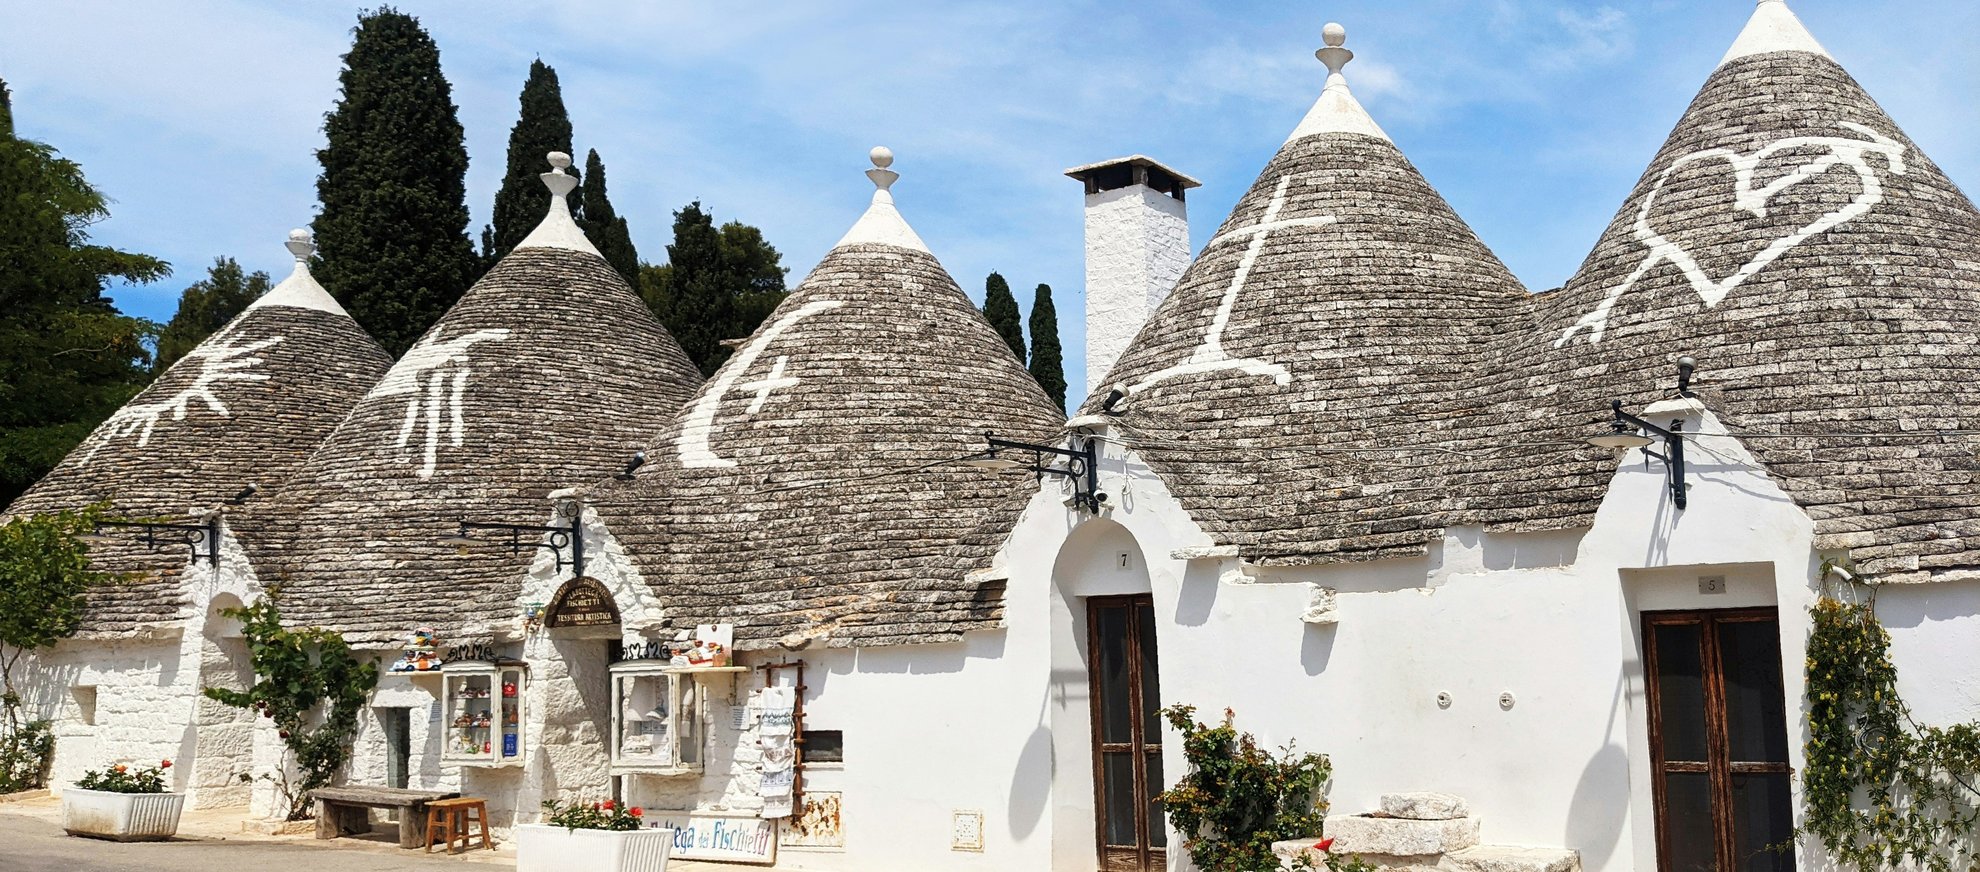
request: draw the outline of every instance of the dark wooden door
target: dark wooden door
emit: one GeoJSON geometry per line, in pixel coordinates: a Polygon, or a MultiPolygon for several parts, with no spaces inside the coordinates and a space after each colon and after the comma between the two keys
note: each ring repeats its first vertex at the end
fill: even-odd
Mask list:
{"type": "Polygon", "coordinates": [[[1774,608],[1644,613],[1644,636],[1647,695],[1660,872],[1793,872],[1793,853],[1772,849],[1790,840],[1793,826],[1778,618],[1774,608]]]}
{"type": "Polygon", "coordinates": [[[1154,613],[1150,595],[1089,598],[1087,607],[1096,795],[1096,821],[1100,869],[1145,872],[1166,867],[1166,836],[1160,804],[1154,799],[1164,787],[1161,753],[1160,705],[1154,613]]]}

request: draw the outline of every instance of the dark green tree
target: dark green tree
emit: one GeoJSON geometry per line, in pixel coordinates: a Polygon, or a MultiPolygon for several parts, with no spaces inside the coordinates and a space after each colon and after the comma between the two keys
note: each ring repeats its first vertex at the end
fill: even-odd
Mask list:
{"type": "Polygon", "coordinates": [[[675,213],[674,242],[668,246],[669,264],[642,266],[638,288],[649,306],[705,374],[712,374],[733,352],[721,341],[748,337],[787,295],[780,253],[763,239],[760,229],[732,221],[717,228],[697,200],[675,213]]]}
{"type": "Polygon", "coordinates": [[[205,339],[237,316],[271,288],[270,276],[262,270],[247,274],[233,258],[223,257],[216,259],[206,278],[192,284],[182,293],[176,313],[159,333],[153,363],[154,373],[161,373],[205,339]]]}
{"type": "Polygon", "coordinates": [[[11,105],[11,94],[4,80],[0,78],[0,138],[11,138],[13,134],[13,125],[11,105]]]}
{"type": "Polygon", "coordinates": [[[1055,307],[1050,286],[1042,283],[1036,287],[1033,305],[1029,317],[1031,340],[1030,372],[1047,394],[1061,410],[1065,409],[1067,385],[1063,371],[1062,350],[1055,307]]]}
{"type": "Polygon", "coordinates": [[[1018,306],[1007,282],[998,272],[991,272],[986,281],[986,292],[983,313],[998,334],[1010,348],[1020,363],[1026,360],[1026,352],[1022,321],[1018,306]]]}
{"type": "Polygon", "coordinates": [[[385,7],[360,14],[353,43],[340,76],[341,96],[326,118],[327,147],[316,153],[323,170],[316,181],[321,210],[313,224],[320,262],[315,274],[362,327],[394,355],[402,353],[463,294],[478,274],[479,261],[466,232],[469,218],[463,185],[468,159],[449,84],[442,75],[438,48],[414,17],[385,7]]]}
{"type": "Polygon", "coordinates": [[[545,156],[551,152],[572,153],[573,131],[562,97],[556,70],[540,60],[533,60],[519,98],[519,118],[510,133],[505,176],[494,201],[492,226],[485,227],[482,234],[482,257],[487,268],[514,249],[544,219],[548,195],[539,175],[549,169],[545,156]]]}
{"type": "Polygon", "coordinates": [[[0,132],[0,505],[6,505],[55,466],[61,458],[150,380],[150,357],[144,346],[155,325],[120,313],[102,294],[112,279],[146,283],[169,274],[169,266],[159,259],[89,244],[89,228],[108,216],[105,197],[86,180],[80,167],[46,144],[16,137],[0,132]]]}
{"type": "Polygon", "coordinates": [[[587,153],[578,204],[578,223],[609,264],[637,288],[640,265],[638,255],[630,236],[626,220],[615,212],[607,196],[605,169],[595,148],[587,153]]]}

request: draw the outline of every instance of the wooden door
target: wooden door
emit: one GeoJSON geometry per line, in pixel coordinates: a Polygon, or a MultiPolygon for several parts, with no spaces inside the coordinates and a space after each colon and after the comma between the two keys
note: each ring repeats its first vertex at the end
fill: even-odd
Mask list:
{"type": "Polygon", "coordinates": [[[1769,608],[1644,613],[1644,638],[1647,695],[1660,872],[1793,872],[1794,854],[1771,848],[1790,840],[1793,828],[1785,709],[1776,611],[1769,608]]]}
{"type": "Polygon", "coordinates": [[[1155,799],[1165,785],[1162,768],[1159,690],[1154,613],[1150,595],[1089,598],[1087,602],[1090,678],[1092,705],[1096,824],[1100,869],[1145,872],[1166,868],[1166,833],[1160,804],[1155,799]]]}

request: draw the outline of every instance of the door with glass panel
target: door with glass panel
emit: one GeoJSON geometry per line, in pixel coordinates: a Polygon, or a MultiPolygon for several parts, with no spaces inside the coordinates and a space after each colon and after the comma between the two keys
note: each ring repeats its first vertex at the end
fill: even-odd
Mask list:
{"type": "Polygon", "coordinates": [[[1793,827],[1779,628],[1774,608],[1645,613],[1643,617],[1647,696],[1660,872],[1791,872],[1795,866],[1793,853],[1773,849],[1789,841],[1793,827]]]}
{"type": "Polygon", "coordinates": [[[1150,595],[1094,597],[1087,600],[1090,677],[1092,696],[1096,826],[1100,869],[1144,872],[1166,868],[1166,840],[1161,805],[1155,798],[1164,788],[1154,612],[1150,595]]]}

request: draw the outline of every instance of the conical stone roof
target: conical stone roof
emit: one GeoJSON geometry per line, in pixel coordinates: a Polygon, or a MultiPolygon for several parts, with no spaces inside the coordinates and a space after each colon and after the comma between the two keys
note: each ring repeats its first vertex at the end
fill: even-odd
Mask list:
{"type": "MultiPolygon", "coordinates": [[[[97,428],[52,471],[8,508],[9,515],[79,508],[106,500],[116,515],[188,521],[221,508],[252,484],[255,504],[277,493],[308,455],[390,365],[390,358],[311,276],[305,261],[313,249],[306,231],[297,230],[287,243],[297,259],[292,274],[169,368],[97,428]]],[[[91,546],[93,567],[104,571],[138,573],[141,581],[94,592],[83,631],[115,634],[177,619],[184,598],[177,576],[189,553],[181,545],[153,552],[136,541],[141,534],[129,530],[127,537],[91,546]]]]}
{"type": "Polygon", "coordinates": [[[634,485],[600,497],[598,510],[655,591],[672,626],[732,621],[740,649],[778,644],[875,645],[954,640],[967,630],[994,627],[1002,617],[1002,583],[977,581],[969,571],[987,566],[1004,532],[1037,486],[1029,477],[999,476],[954,462],[983,450],[985,433],[1034,442],[1055,438],[1064,418],[896,210],[891,195],[891,154],[877,148],[871,177],[881,186],[870,209],[698,393],[649,450],[651,459],[634,485]]]}
{"type": "MultiPolygon", "coordinates": [[[[1109,380],[1129,391],[1113,421],[1196,521],[1219,542],[1263,563],[1376,558],[1421,551],[1443,526],[1441,494],[1426,484],[1449,456],[1397,454],[1395,447],[1430,440],[1475,403],[1466,389],[1474,362],[1525,295],[1519,283],[1394,145],[1351,95],[1340,68],[1351,58],[1339,25],[1329,24],[1319,56],[1331,71],[1320,98],[1110,371],[1109,380]]],[[[1098,413],[1109,388],[1101,388],[1083,410],[1098,413]]]]}
{"type": "Polygon", "coordinates": [[[535,553],[513,554],[505,545],[442,545],[463,520],[539,524],[549,521],[545,492],[608,477],[662,427],[701,381],[697,369],[619,274],[586,243],[561,202],[572,178],[558,170],[543,175],[555,193],[546,222],[468,291],[365,395],[334,434],[314,453],[281,500],[262,545],[284,587],[285,619],[342,630],[356,644],[390,643],[418,626],[431,626],[450,640],[472,637],[516,617],[515,585],[535,553]]]}
{"type": "Polygon", "coordinates": [[[1613,398],[1637,409],[1672,386],[1677,356],[1694,355],[1699,365],[1698,395],[1747,446],[1816,522],[1819,548],[1849,547],[1866,568],[1903,581],[1962,576],[1980,565],[1980,492],[1971,437],[1936,435],[1935,431],[1980,429],[1980,264],[1980,213],[1801,25],[1781,0],[1763,0],[1727,58],[1710,76],[1582,267],[1562,289],[1536,299],[1532,324],[1499,354],[1514,370],[1496,390],[1506,401],[1494,415],[1502,439],[1542,447],[1503,452],[1465,481],[1476,520],[1514,529],[1587,525],[1614,466],[1603,451],[1562,449],[1597,431],[1613,398]]]}

